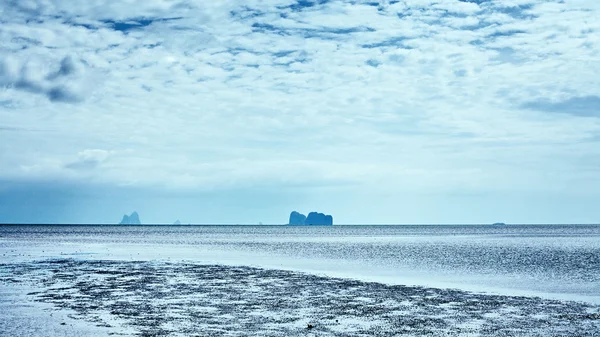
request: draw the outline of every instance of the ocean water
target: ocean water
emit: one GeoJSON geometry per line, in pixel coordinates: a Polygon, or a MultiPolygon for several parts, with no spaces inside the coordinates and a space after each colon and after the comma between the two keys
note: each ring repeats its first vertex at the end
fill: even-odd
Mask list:
{"type": "Polygon", "coordinates": [[[498,226],[480,225],[374,226],[289,227],[283,226],[82,226],[0,225],[0,253],[3,263],[60,258],[89,259],[93,260],[182,261],[211,264],[239,265],[301,271],[328,276],[337,276],[393,284],[416,285],[510,295],[527,295],[600,303],[600,225],[514,225],[498,226]]]}

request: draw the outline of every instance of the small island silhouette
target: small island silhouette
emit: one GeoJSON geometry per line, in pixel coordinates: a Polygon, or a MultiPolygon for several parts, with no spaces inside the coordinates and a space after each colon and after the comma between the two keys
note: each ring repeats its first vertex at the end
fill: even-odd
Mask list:
{"type": "Polygon", "coordinates": [[[122,225],[139,225],[141,224],[139,216],[137,212],[135,211],[130,215],[129,216],[125,214],[122,219],[120,223],[122,225]]]}

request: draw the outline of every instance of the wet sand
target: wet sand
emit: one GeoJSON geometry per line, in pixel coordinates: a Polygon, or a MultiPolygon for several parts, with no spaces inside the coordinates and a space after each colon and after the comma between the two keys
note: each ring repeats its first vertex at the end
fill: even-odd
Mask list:
{"type": "Polygon", "coordinates": [[[0,313],[0,334],[50,336],[68,335],[77,331],[82,335],[199,336],[384,336],[400,335],[407,336],[600,336],[600,307],[584,303],[550,300],[531,297],[504,296],[474,293],[457,290],[399,286],[326,277],[296,272],[242,267],[144,261],[118,261],[55,259],[51,260],[0,264],[0,313]],[[15,314],[21,300],[28,315],[15,314]]]}

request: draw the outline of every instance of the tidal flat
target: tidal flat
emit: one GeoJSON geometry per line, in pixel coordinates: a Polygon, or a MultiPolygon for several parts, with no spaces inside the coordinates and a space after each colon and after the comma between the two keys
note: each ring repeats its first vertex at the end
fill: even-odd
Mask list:
{"type": "Polygon", "coordinates": [[[588,303],[517,296],[493,295],[459,290],[383,284],[283,270],[177,262],[147,261],[120,261],[61,258],[35,261],[0,263],[0,336],[66,336],[76,333],[82,336],[249,336],[564,336],[600,336],[600,306],[588,303]]]}

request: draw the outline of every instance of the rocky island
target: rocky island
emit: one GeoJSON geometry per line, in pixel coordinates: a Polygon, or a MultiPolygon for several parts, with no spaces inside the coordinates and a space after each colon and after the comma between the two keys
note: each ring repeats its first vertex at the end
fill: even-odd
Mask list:
{"type": "Polygon", "coordinates": [[[327,215],[323,213],[314,212],[310,212],[307,216],[296,211],[292,211],[290,215],[288,225],[296,225],[300,226],[305,225],[333,225],[333,218],[331,215],[327,215]]]}
{"type": "Polygon", "coordinates": [[[120,223],[118,224],[125,225],[139,225],[141,224],[138,213],[135,211],[130,215],[123,215],[123,217],[120,223]]]}

